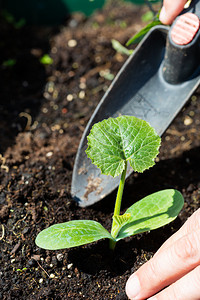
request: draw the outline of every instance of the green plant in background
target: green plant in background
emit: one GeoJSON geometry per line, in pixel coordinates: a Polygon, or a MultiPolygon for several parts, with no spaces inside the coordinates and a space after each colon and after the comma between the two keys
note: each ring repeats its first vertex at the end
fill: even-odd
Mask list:
{"type": "Polygon", "coordinates": [[[13,67],[16,63],[17,62],[16,59],[9,59],[5,61],[2,63],[3,68],[4,67],[13,67]]]}
{"type": "Polygon", "coordinates": [[[16,271],[21,273],[27,270],[27,268],[25,267],[22,269],[17,269],[16,271]]]}
{"type": "Polygon", "coordinates": [[[135,44],[140,42],[149,31],[152,28],[157,25],[158,25],[162,24],[159,19],[159,15],[160,11],[154,18],[152,22],[151,22],[143,28],[137,33],[133,36],[127,41],[126,46],[130,46],[131,44],[135,44]]]}
{"type": "Polygon", "coordinates": [[[130,56],[128,55],[131,55],[133,52],[133,50],[130,50],[123,46],[123,44],[122,46],[120,42],[114,39],[111,40],[113,49],[117,50],[116,51],[116,52],[130,56]]]}
{"type": "MultiPolygon", "coordinates": [[[[158,25],[162,24],[159,19],[160,10],[157,14],[154,10],[152,6],[152,3],[155,2],[159,2],[161,1],[147,0],[143,1],[146,3],[149,8],[149,12],[148,10],[144,15],[143,13],[142,18],[141,16],[143,22],[150,22],[137,33],[130,38],[127,42],[126,45],[127,47],[131,45],[132,44],[136,44],[140,42],[149,31],[152,28],[157,25],[158,25]]],[[[118,41],[113,39],[111,42],[112,42],[112,46],[116,51],[117,52],[130,56],[133,52],[135,50],[130,50],[125,47],[126,46],[121,45],[118,41]]]]}
{"type": "Polygon", "coordinates": [[[4,18],[4,19],[7,23],[12,24],[15,29],[20,29],[25,26],[26,22],[24,18],[21,18],[17,21],[16,21],[14,16],[6,10],[5,9],[1,11],[1,17],[4,18]]]}
{"type": "Polygon", "coordinates": [[[148,196],[137,202],[127,209],[124,214],[120,214],[122,198],[128,162],[135,172],[142,172],[155,164],[154,160],[157,155],[161,140],[152,127],[147,122],[132,116],[119,116],[121,117],[107,119],[95,124],[92,128],[88,138],[88,146],[86,153],[95,165],[101,169],[102,174],[109,175],[115,177],[121,174],[121,176],[115,204],[111,233],[110,233],[98,222],[91,220],[76,220],[50,226],[39,233],[36,239],[36,243],[39,247],[51,250],[69,248],[82,245],[106,238],[110,239],[110,248],[114,249],[116,242],[124,238],[143,232],[155,229],[164,225],[174,220],[182,208],[184,201],[182,195],[177,191],[173,189],[169,189],[157,192],[148,196]]]}
{"type": "Polygon", "coordinates": [[[49,65],[53,64],[53,60],[48,54],[44,54],[40,59],[40,63],[44,65],[49,65]]]}

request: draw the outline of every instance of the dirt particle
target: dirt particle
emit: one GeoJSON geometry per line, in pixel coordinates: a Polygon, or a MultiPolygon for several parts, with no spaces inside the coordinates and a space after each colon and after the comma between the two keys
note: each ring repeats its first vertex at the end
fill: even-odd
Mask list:
{"type": "Polygon", "coordinates": [[[191,117],[187,116],[186,116],[184,120],[184,125],[188,126],[192,124],[193,121],[191,117]]]}
{"type": "Polygon", "coordinates": [[[56,257],[59,262],[63,260],[64,255],[61,253],[59,253],[59,255],[58,253],[56,257]]]}
{"type": "Polygon", "coordinates": [[[9,213],[9,206],[8,205],[4,205],[0,210],[0,219],[2,219],[2,220],[8,217],[9,213]]]}
{"type": "Polygon", "coordinates": [[[14,247],[10,253],[11,256],[15,254],[17,252],[21,245],[21,241],[18,241],[18,242],[14,247]]]}
{"type": "Polygon", "coordinates": [[[87,201],[89,194],[95,191],[96,191],[96,195],[97,194],[101,193],[102,189],[103,188],[99,188],[100,183],[101,185],[102,180],[99,178],[94,178],[93,176],[89,176],[88,179],[88,184],[86,188],[86,193],[85,191],[84,197],[87,201]]]}

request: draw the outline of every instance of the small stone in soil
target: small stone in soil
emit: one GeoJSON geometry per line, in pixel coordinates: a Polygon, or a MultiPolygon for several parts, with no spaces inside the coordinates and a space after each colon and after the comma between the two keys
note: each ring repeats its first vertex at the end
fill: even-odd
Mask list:
{"type": "Polygon", "coordinates": [[[28,265],[31,267],[33,267],[37,264],[35,259],[31,258],[33,259],[31,259],[28,261],[28,265]]]}
{"type": "Polygon", "coordinates": [[[64,256],[62,253],[58,253],[60,254],[56,254],[58,255],[56,256],[58,261],[62,261],[64,256]]]}
{"type": "Polygon", "coordinates": [[[69,269],[74,265],[71,263],[67,265],[67,269],[69,269]]]}
{"type": "Polygon", "coordinates": [[[57,258],[54,256],[53,256],[51,261],[51,265],[52,264],[55,266],[57,266],[57,258]]]}

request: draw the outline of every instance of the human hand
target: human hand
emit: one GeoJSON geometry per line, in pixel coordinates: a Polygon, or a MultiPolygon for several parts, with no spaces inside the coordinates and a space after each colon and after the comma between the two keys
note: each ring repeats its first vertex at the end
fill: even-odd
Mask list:
{"type": "Polygon", "coordinates": [[[188,0],[164,0],[162,10],[161,8],[160,16],[160,20],[163,24],[167,24],[167,25],[171,24],[177,15],[183,10],[184,6],[187,1],[188,0]]]}
{"type": "Polygon", "coordinates": [[[200,298],[200,209],[198,209],[175,234],[170,237],[160,248],[153,257],[131,276],[127,282],[126,287],[126,292],[129,299],[136,300],[148,299],[151,300],[199,300],[200,298]]]}

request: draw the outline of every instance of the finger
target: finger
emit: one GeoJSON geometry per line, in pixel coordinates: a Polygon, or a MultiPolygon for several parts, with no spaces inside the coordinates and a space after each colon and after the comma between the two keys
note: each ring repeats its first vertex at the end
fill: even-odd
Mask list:
{"type": "Polygon", "coordinates": [[[200,229],[200,209],[198,209],[198,210],[194,212],[192,216],[190,216],[183,226],[166,241],[163,244],[159,249],[155,255],[161,251],[169,247],[173,244],[179,239],[188,234],[198,229],[200,229]]]}
{"type": "Polygon", "coordinates": [[[173,300],[177,299],[186,300],[190,299],[191,300],[199,300],[200,298],[200,266],[198,266],[190,272],[189,273],[161,292],[150,298],[147,300],[169,300],[173,299],[173,300]]]}
{"type": "Polygon", "coordinates": [[[188,1],[186,0],[175,0],[177,1],[171,0],[164,0],[162,10],[161,8],[160,17],[159,16],[160,20],[163,24],[171,24],[175,18],[177,16],[178,16],[183,9],[185,4],[188,1]]]}
{"type": "Polygon", "coordinates": [[[127,282],[126,289],[127,294],[130,299],[145,299],[156,293],[165,287],[182,277],[193,269],[200,264],[200,229],[199,229],[183,237],[176,241],[174,244],[162,251],[161,251],[150,260],[146,263],[137,271],[131,276],[127,282]]]}

